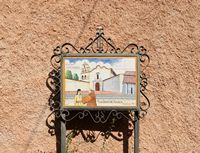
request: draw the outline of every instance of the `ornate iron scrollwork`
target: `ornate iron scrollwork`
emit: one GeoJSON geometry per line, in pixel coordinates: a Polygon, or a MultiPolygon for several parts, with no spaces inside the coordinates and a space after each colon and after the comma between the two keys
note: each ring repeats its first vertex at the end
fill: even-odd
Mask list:
{"type": "MultiPolygon", "coordinates": [[[[121,112],[116,110],[112,110],[107,113],[108,114],[104,113],[107,112],[103,110],[93,111],[87,110],[79,111],[73,116],[70,115],[70,111],[66,109],[65,109],[61,111],[61,115],[62,119],[66,121],[67,122],[72,120],[77,117],[80,119],[82,119],[87,116],[90,116],[94,123],[106,123],[111,116],[116,118],[117,119],[122,119],[123,117],[129,120],[133,121],[133,117],[131,118],[130,116],[126,116],[125,114],[121,112]],[[94,114],[92,113],[90,112],[94,112],[94,114]]],[[[131,110],[129,113],[132,114],[131,110]]]]}
{"type": "Polygon", "coordinates": [[[147,53],[147,51],[142,45],[139,49],[140,61],[141,65],[140,80],[140,91],[141,95],[143,98],[144,99],[140,101],[140,118],[145,117],[143,116],[147,114],[147,110],[148,110],[150,106],[150,102],[148,98],[145,93],[147,85],[148,85],[148,81],[147,77],[145,73],[145,71],[150,62],[150,59],[147,53]]]}
{"type": "MultiPolygon", "coordinates": [[[[128,54],[135,54],[139,55],[140,59],[141,66],[140,79],[140,93],[143,98],[140,102],[140,108],[139,110],[140,118],[144,116],[147,112],[150,106],[150,102],[148,98],[145,93],[148,84],[148,80],[146,75],[145,70],[148,65],[150,61],[147,51],[143,46],[139,46],[133,43],[129,44],[123,49],[118,48],[114,43],[111,38],[105,38],[104,35],[103,28],[99,27],[96,34],[95,38],[90,38],[87,46],[78,49],[73,45],[69,43],[65,43],[61,46],[57,46],[53,51],[53,55],[51,58],[51,65],[53,66],[53,70],[49,74],[47,81],[47,86],[52,91],[51,95],[49,99],[49,104],[50,108],[55,114],[56,118],[62,118],[66,122],[70,121],[76,118],[82,119],[88,116],[96,123],[106,123],[111,116],[117,119],[124,118],[134,123],[132,116],[131,118],[133,112],[129,111],[129,116],[124,115],[124,113],[116,110],[111,110],[108,114],[103,110],[92,111],[86,110],[79,110],[76,114],[72,116],[70,111],[66,109],[61,109],[60,95],[61,75],[60,77],[61,65],[61,60],[62,56],[70,53],[83,54],[91,53],[94,54],[121,54],[119,55],[128,54]]],[[[89,134],[83,134],[86,140],[89,136],[93,141],[96,139],[89,134]]],[[[108,137],[108,135],[117,138],[118,138],[110,133],[109,134],[105,132],[98,135],[103,135],[108,137]]],[[[81,131],[77,132],[80,133],[81,131]]]]}

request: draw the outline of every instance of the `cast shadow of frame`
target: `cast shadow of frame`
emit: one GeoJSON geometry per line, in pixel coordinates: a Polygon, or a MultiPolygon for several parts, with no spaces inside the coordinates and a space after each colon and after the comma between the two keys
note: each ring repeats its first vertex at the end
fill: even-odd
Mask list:
{"type": "MultiPolygon", "coordinates": [[[[107,139],[114,139],[117,141],[122,141],[123,143],[123,151],[124,153],[128,153],[129,139],[133,134],[133,122],[130,121],[125,118],[117,119],[116,120],[116,116],[112,116],[111,114],[108,118],[109,111],[105,111],[104,114],[106,116],[107,120],[103,123],[102,122],[96,123],[93,120],[90,116],[87,116],[80,120],[79,118],[74,119],[73,121],[67,122],[66,127],[67,130],[72,130],[73,134],[73,137],[76,137],[77,135],[81,135],[84,141],[94,143],[99,137],[100,136],[104,137],[105,141],[107,139]]],[[[92,116],[96,116],[96,112],[90,112],[92,116]]],[[[128,112],[120,112],[122,113],[126,116],[128,117],[128,112]]],[[[73,112],[74,114],[72,115],[74,115],[78,112],[73,112]]]]}
{"type": "MultiPolygon", "coordinates": [[[[128,153],[129,143],[129,138],[135,134],[133,134],[134,128],[134,112],[129,111],[101,110],[97,111],[81,110],[68,111],[68,110],[61,111],[60,100],[60,70],[56,71],[57,70],[52,70],[49,74],[46,81],[46,85],[51,92],[49,99],[49,105],[52,112],[46,119],[46,124],[48,128],[48,133],[52,136],[56,136],[56,149],[57,153],[60,153],[63,146],[61,145],[62,137],[61,123],[64,123],[66,130],[71,132],[72,136],[72,139],[78,136],[82,136],[83,140],[87,143],[95,143],[97,139],[101,136],[105,139],[113,139],[123,142],[123,152],[128,153]]],[[[66,134],[65,137],[68,138],[68,134],[66,134]]],[[[68,147],[67,145],[63,147],[68,147]]],[[[66,131],[63,132],[66,133],[66,131]]],[[[68,150],[68,148],[65,149],[68,150]]]]}

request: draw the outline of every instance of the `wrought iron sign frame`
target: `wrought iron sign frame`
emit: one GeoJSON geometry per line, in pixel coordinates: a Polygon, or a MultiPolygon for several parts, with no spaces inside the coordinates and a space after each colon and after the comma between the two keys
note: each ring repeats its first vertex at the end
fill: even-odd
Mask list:
{"type": "Polygon", "coordinates": [[[51,109],[57,118],[61,118],[61,152],[66,153],[65,143],[66,135],[66,123],[71,121],[76,118],[83,119],[86,117],[90,116],[90,117],[94,123],[106,123],[110,117],[114,117],[119,120],[119,119],[124,118],[133,123],[134,129],[134,153],[139,153],[139,119],[143,117],[147,112],[150,106],[150,102],[148,98],[145,93],[147,84],[148,86],[147,77],[145,73],[145,70],[148,65],[150,61],[147,51],[143,46],[139,46],[133,43],[128,44],[124,49],[117,48],[112,39],[104,37],[103,27],[98,27],[97,30],[95,38],[90,38],[87,46],[82,48],[78,49],[70,43],[65,43],[62,45],[56,47],[53,52],[54,54],[51,59],[51,64],[54,70],[49,74],[51,79],[49,83],[53,87],[51,96],[49,100],[49,104],[51,109]],[[139,87],[138,94],[141,98],[138,99],[138,108],[134,109],[124,109],[126,110],[113,108],[107,109],[91,109],[85,108],[73,110],[69,109],[66,107],[62,107],[61,100],[61,89],[62,91],[61,84],[61,76],[62,70],[61,66],[62,62],[62,58],[66,56],[82,56],[80,57],[89,56],[137,56],[140,62],[140,71],[138,81],[139,79],[138,89],[139,87]],[[125,112],[124,111],[128,112],[128,116],[125,112]],[[77,113],[72,113],[74,111],[77,113]]]}

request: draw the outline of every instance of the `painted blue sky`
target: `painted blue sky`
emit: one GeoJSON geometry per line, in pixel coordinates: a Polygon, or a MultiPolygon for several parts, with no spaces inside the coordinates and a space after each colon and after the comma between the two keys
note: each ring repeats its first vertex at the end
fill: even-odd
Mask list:
{"type": "Polygon", "coordinates": [[[72,63],[76,63],[77,61],[84,60],[88,60],[90,62],[97,62],[95,63],[101,62],[105,63],[112,64],[119,62],[121,58],[80,58],[82,59],[78,58],[69,58],[65,60],[69,60],[71,64],[72,63]]]}

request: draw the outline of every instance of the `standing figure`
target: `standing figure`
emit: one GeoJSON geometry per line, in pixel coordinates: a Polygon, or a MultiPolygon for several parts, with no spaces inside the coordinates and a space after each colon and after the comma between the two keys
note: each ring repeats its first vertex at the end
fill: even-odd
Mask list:
{"type": "Polygon", "coordinates": [[[83,106],[82,99],[81,89],[78,89],[76,94],[75,97],[74,101],[75,99],[75,106],[83,106]]]}

